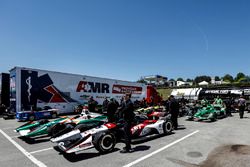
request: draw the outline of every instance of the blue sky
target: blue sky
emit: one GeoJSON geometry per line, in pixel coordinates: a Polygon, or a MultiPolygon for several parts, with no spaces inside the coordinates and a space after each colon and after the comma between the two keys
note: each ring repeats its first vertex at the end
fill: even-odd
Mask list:
{"type": "Polygon", "coordinates": [[[6,72],[14,66],[20,66],[103,77],[134,81],[143,76],[155,74],[165,75],[169,78],[193,78],[198,75],[223,76],[228,73],[234,76],[240,71],[250,76],[250,0],[244,0],[72,0],[0,0],[0,72],[6,72]]]}

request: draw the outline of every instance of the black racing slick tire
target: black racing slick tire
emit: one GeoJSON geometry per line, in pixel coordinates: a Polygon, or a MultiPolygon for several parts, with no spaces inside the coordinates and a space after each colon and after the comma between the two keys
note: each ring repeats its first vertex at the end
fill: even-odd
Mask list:
{"type": "Polygon", "coordinates": [[[101,153],[105,153],[109,152],[113,150],[116,144],[116,139],[114,134],[110,132],[106,132],[102,133],[99,133],[95,135],[94,136],[93,142],[94,146],[98,152],[99,151],[101,153]]]}
{"type": "Polygon", "coordinates": [[[173,124],[171,120],[170,119],[166,119],[166,120],[163,124],[163,130],[164,134],[171,134],[171,133],[173,129],[173,124]]]}

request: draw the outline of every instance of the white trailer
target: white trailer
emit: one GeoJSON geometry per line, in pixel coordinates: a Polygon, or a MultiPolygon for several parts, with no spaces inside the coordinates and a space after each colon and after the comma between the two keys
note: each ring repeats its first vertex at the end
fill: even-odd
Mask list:
{"type": "Polygon", "coordinates": [[[15,111],[19,111],[28,110],[32,107],[41,107],[48,106],[59,109],[61,113],[68,113],[73,112],[74,107],[78,104],[82,104],[87,102],[91,95],[98,103],[98,104],[102,104],[105,97],[112,97],[118,100],[120,100],[124,93],[128,92],[128,91],[132,93],[132,100],[141,100],[142,98],[146,98],[151,95],[147,91],[148,86],[144,84],[140,83],[111,79],[81,75],[42,70],[38,69],[29,68],[21,67],[15,67],[10,70],[10,100],[11,106],[15,111]]]}

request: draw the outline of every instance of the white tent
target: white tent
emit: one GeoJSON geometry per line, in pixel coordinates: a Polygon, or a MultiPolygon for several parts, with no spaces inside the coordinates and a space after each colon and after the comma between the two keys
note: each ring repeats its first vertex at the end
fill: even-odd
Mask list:
{"type": "Polygon", "coordinates": [[[205,81],[201,81],[203,82],[198,83],[198,85],[208,85],[209,83],[205,81]]]}

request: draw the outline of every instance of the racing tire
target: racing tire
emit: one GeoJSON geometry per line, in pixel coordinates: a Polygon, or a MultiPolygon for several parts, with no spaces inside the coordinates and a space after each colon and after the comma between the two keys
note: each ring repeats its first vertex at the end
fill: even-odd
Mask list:
{"type": "Polygon", "coordinates": [[[105,132],[103,133],[99,133],[94,136],[93,140],[93,144],[97,151],[99,151],[101,153],[105,153],[109,152],[113,150],[116,144],[116,139],[114,134],[110,132],[105,132]]]}
{"type": "Polygon", "coordinates": [[[170,119],[166,119],[166,122],[163,123],[163,130],[164,134],[171,134],[171,133],[173,129],[173,124],[171,120],[170,119]]]}
{"type": "Polygon", "coordinates": [[[29,121],[34,121],[35,119],[35,115],[30,115],[28,118],[29,121]]]}
{"type": "Polygon", "coordinates": [[[214,114],[213,118],[210,119],[211,122],[215,122],[217,119],[217,114],[214,114]]]}

